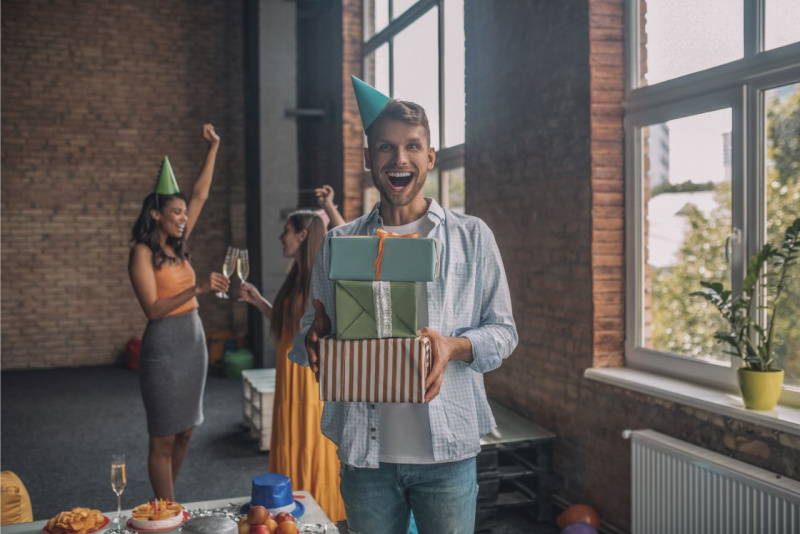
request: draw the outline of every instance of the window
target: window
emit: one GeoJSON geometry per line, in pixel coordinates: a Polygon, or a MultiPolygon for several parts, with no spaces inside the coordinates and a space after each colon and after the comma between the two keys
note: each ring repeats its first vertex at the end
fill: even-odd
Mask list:
{"type": "Polygon", "coordinates": [[[800,30],[797,29],[800,24],[800,3],[795,0],[765,0],[765,49],[769,50],[800,41],[800,30]]]}
{"type": "MultiPolygon", "coordinates": [[[[764,92],[764,121],[766,142],[762,176],[766,202],[765,230],[767,239],[778,244],[782,239],[787,226],[800,215],[800,83],[793,83],[773,88],[764,92]]],[[[776,364],[786,370],[785,383],[795,387],[800,386],[800,277],[796,274],[788,282],[787,299],[782,301],[781,311],[776,320],[776,338],[774,347],[776,364]]]]}
{"type": "MultiPolygon", "coordinates": [[[[776,244],[790,222],[800,215],[800,31],[798,2],[777,0],[627,0],[628,43],[625,131],[626,171],[626,356],[629,365],[727,389],[736,388],[735,370],[740,366],[715,343],[712,333],[725,327],[719,315],[702,300],[687,296],[704,280],[722,281],[735,292],[741,291],[746,259],[770,239],[776,244]]],[[[795,280],[781,311],[780,339],[776,341],[776,363],[787,371],[782,402],[800,405],[800,281],[795,280]]]]}
{"type": "MultiPolygon", "coordinates": [[[[423,194],[436,198],[443,207],[464,212],[464,182],[465,98],[464,72],[465,64],[463,0],[364,0],[364,37],[363,56],[365,81],[391,97],[413,101],[425,107],[431,132],[431,144],[437,151],[436,168],[428,174],[423,194]]],[[[364,210],[369,211],[378,197],[370,178],[369,173],[365,173],[363,185],[364,193],[364,210]]]]}

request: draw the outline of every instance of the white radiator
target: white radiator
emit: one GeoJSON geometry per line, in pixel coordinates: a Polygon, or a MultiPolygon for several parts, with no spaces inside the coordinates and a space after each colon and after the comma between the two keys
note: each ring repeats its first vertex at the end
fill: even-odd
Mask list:
{"type": "Polygon", "coordinates": [[[624,435],[631,438],[632,515],[631,520],[632,534],[800,534],[800,482],[795,481],[650,430],[626,431],[624,435]]]}

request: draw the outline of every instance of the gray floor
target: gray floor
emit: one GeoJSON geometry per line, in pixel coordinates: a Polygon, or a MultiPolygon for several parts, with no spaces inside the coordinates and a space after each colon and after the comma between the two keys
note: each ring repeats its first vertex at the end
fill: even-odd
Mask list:
{"type": "MultiPolygon", "coordinates": [[[[129,508],[152,497],[146,469],[147,441],[144,410],[139,394],[137,373],[122,367],[93,367],[39,371],[5,371],[0,374],[2,416],[0,420],[0,468],[17,472],[30,493],[35,519],[46,519],[63,510],[78,506],[111,510],[116,507],[116,498],[110,486],[110,456],[116,453],[125,453],[127,458],[128,485],[123,495],[123,507],[129,508]]],[[[268,454],[259,452],[255,442],[241,425],[241,386],[239,382],[227,380],[212,373],[208,380],[204,402],[206,422],[196,429],[186,460],[176,484],[176,500],[187,502],[250,494],[252,477],[267,470],[268,454]]],[[[534,525],[522,511],[509,511],[503,514],[494,534],[528,533],[535,534],[553,534],[559,531],[554,525],[534,525]]]]}

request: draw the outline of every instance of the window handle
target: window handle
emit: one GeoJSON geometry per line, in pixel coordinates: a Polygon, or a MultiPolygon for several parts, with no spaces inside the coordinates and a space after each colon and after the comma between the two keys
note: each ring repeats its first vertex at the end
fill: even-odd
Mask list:
{"type": "Polygon", "coordinates": [[[725,254],[726,262],[730,265],[731,251],[731,243],[735,246],[740,246],[741,242],[742,231],[738,228],[733,228],[732,233],[727,237],[725,245],[725,254]]]}

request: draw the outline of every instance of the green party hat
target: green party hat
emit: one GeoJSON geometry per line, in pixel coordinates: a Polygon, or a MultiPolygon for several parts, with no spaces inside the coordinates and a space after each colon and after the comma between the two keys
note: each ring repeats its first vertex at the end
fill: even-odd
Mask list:
{"type": "Polygon", "coordinates": [[[156,193],[164,195],[172,195],[180,192],[176,179],[167,156],[164,157],[155,189],[156,193]]]}
{"type": "Polygon", "coordinates": [[[351,74],[351,78],[363,125],[365,132],[378,116],[386,105],[391,99],[366,83],[351,74]]]}

